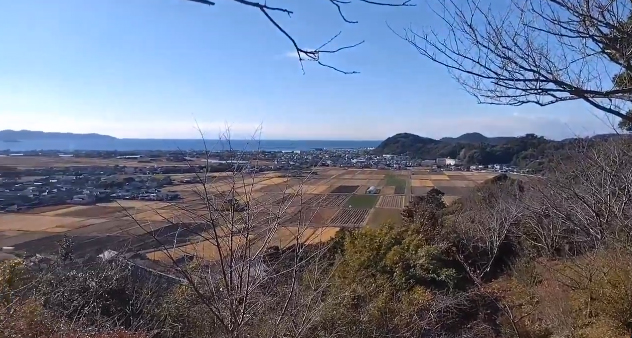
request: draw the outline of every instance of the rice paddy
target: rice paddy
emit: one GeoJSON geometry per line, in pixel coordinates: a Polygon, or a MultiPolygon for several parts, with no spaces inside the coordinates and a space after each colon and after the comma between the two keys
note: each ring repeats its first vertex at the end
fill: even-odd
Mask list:
{"type": "MultiPolygon", "coordinates": [[[[401,222],[401,211],[412,196],[424,194],[432,188],[437,188],[445,193],[444,199],[449,205],[473,187],[495,175],[490,173],[450,172],[432,173],[422,170],[406,171],[339,169],[317,169],[318,173],[306,178],[278,177],[277,173],[261,174],[248,179],[232,181],[230,177],[212,182],[203,190],[200,184],[179,184],[168,189],[180,193],[185,200],[173,203],[127,200],[83,206],[69,205],[44,207],[30,210],[25,213],[10,213],[0,214],[0,246],[11,245],[31,246],[35,249],[49,237],[51,242],[64,234],[72,236],[92,236],[99,239],[89,243],[109,243],[106,239],[113,236],[139,236],[153,229],[160,229],[172,223],[195,223],[208,217],[205,202],[199,198],[201,191],[219,201],[231,196],[250,207],[240,213],[237,222],[254,224],[258,227],[276,226],[276,232],[270,241],[282,246],[295,242],[317,242],[329,239],[342,227],[377,226],[387,221],[396,223],[401,222]],[[367,194],[367,189],[373,186],[377,188],[377,195],[367,194]]],[[[200,244],[190,243],[174,249],[172,254],[178,257],[194,251],[206,259],[217,256],[217,250],[200,244]]],[[[159,260],[164,260],[167,254],[155,251],[152,255],[159,260]]],[[[47,244],[42,247],[55,247],[47,244]]]]}

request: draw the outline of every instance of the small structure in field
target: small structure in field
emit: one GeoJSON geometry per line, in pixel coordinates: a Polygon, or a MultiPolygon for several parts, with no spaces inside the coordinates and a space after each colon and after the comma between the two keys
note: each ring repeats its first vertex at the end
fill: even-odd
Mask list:
{"type": "Polygon", "coordinates": [[[366,194],[379,194],[379,190],[378,188],[374,186],[370,186],[366,191],[366,194]]]}

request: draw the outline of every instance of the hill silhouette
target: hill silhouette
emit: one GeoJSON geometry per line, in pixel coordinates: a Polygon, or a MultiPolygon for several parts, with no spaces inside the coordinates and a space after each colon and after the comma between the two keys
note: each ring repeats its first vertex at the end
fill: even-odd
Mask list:
{"type": "Polygon", "coordinates": [[[466,133],[458,137],[452,138],[454,137],[445,137],[440,139],[440,141],[447,142],[456,143],[460,142],[465,143],[485,143],[498,145],[504,143],[516,138],[514,137],[488,137],[482,134],[477,132],[472,133],[466,133]]]}
{"type": "Polygon", "coordinates": [[[83,134],[71,133],[49,132],[25,130],[0,130],[0,141],[13,141],[36,140],[57,140],[61,139],[66,140],[80,141],[109,140],[114,140],[118,139],[112,136],[93,133],[83,134]]]}
{"type": "Polygon", "coordinates": [[[555,141],[533,134],[529,134],[518,137],[508,137],[488,138],[479,133],[468,133],[456,138],[445,138],[437,140],[408,133],[399,133],[384,140],[379,146],[374,149],[374,153],[380,155],[384,154],[407,155],[414,159],[435,159],[441,157],[448,157],[461,160],[466,165],[509,164],[539,170],[554,153],[564,148],[569,143],[565,141],[555,141]]]}

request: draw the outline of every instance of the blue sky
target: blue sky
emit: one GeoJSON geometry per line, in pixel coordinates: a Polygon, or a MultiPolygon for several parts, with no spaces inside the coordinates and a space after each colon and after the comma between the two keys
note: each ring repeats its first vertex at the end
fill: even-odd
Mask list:
{"type": "Polygon", "coordinates": [[[344,8],[348,18],[360,21],[354,25],[344,23],[330,2],[314,0],[268,0],[268,5],[286,6],[296,12],[291,19],[278,14],[279,22],[305,47],[317,47],[342,29],[337,47],[366,39],[365,45],[327,57],[325,61],[339,68],[362,72],[356,75],[344,75],[307,63],[304,76],[295,57],[289,55],[293,47],[257,10],[226,0],[219,0],[211,7],[182,0],[135,0],[101,1],[79,0],[20,0],[0,2],[0,129],[23,129],[70,132],[94,132],[129,138],[197,138],[196,122],[210,139],[229,125],[234,138],[249,137],[261,128],[261,137],[268,139],[338,139],[379,140],[398,132],[410,132],[429,137],[453,136],[476,131],[491,136],[519,135],[531,132],[553,138],[607,132],[610,128],[593,115],[587,106],[579,104],[556,105],[545,109],[533,106],[515,107],[494,107],[479,105],[452,80],[444,69],[426,60],[386,28],[386,21],[394,28],[436,25],[425,1],[417,1],[417,7],[393,8],[354,4],[344,8]]]}

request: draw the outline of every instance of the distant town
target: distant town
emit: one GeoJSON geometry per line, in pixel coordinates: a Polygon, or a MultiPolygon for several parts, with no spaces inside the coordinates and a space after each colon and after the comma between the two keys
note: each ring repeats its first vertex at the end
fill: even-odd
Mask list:
{"type": "Polygon", "coordinates": [[[329,150],[325,149],[315,149],[311,151],[245,152],[219,152],[215,153],[195,152],[180,153],[156,151],[137,153],[109,151],[60,153],[35,151],[19,153],[5,151],[0,153],[0,212],[18,212],[38,207],[66,204],[89,205],[121,199],[126,200],[172,201],[180,199],[179,193],[170,190],[169,186],[196,183],[207,173],[210,180],[215,177],[211,174],[236,170],[249,173],[276,171],[292,176],[300,176],[307,170],[320,167],[332,167],[356,169],[404,170],[425,167],[433,171],[482,171],[512,173],[529,173],[505,164],[462,166],[458,159],[442,158],[419,160],[397,155],[373,155],[370,149],[329,150]],[[11,165],[18,162],[16,157],[33,159],[33,165],[17,168],[11,165]],[[125,160],[125,165],[116,164],[116,160],[125,160]],[[94,164],[89,160],[103,160],[94,164]],[[69,163],[63,161],[78,161],[69,163]]]}

